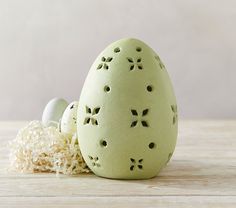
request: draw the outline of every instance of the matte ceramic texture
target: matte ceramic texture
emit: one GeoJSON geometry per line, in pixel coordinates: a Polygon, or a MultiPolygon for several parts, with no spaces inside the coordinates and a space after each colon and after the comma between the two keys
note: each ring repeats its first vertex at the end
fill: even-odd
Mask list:
{"type": "Polygon", "coordinates": [[[63,114],[65,110],[68,105],[68,102],[65,100],[61,98],[53,98],[53,99],[49,101],[47,105],[45,106],[42,117],[42,122],[44,126],[53,126],[58,127],[59,124],[63,114]]]}
{"type": "Polygon", "coordinates": [[[176,144],[177,132],[177,110],[176,101],[169,76],[164,66],[159,57],[151,48],[141,41],[134,39],[123,39],[109,45],[97,58],[93,64],[88,74],[81,93],[77,122],[78,128],[78,136],[83,157],[90,168],[96,175],[109,178],[122,179],[144,179],[151,178],[157,175],[162,168],[167,164],[173,153],[176,144]]]}
{"type": "Polygon", "coordinates": [[[66,133],[72,135],[76,134],[77,132],[77,115],[78,105],[78,101],[73,101],[75,102],[70,103],[67,107],[63,114],[61,121],[61,132],[66,133]]]}

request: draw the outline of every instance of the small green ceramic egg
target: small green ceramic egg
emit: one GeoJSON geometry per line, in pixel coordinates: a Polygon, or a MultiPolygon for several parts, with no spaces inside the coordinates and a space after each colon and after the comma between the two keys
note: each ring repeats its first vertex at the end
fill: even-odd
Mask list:
{"type": "Polygon", "coordinates": [[[84,84],[80,98],[80,104],[77,117],[78,135],[81,151],[84,158],[89,167],[96,175],[109,178],[124,179],[144,179],[151,178],[157,175],[163,167],[167,164],[171,157],[175,148],[177,136],[177,105],[171,82],[166,69],[159,57],[153,50],[142,41],[135,39],[123,39],[109,45],[96,59],[91,68],[84,84]]]}
{"type": "Polygon", "coordinates": [[[77,117],[78,101],[73,101],[75,102],[70,103],[67,107],[63,114],[61,121],[61,132],[66,133],[71,135],[75,135],[73,134],[77,133],[77,117]]]}
{"type": "Polygon", "coordinates": [[[62,118],[63,113],[68,105],[68,102],[65,100],[61,98],[54,98],[48,102],[44,109],[42,117],[42,122],[44,126],[53,126],[58,127],[59,123],[60,123],[60,119],[62,118]]]}

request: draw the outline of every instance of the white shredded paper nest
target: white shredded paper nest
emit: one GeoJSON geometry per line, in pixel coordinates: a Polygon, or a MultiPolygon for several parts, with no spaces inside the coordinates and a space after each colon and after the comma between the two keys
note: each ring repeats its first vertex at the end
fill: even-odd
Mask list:
{"type": "Polygon", "coordinates": [[[60,173],[68,175],[73,175],[81,173],[86,173],[90,172],[90,171],[82,157],[79,147],[78,140],[76,137],[61,133],[56,127],[44,127],[40,121],[32,121],[25,127],[19,130],[18,134],[14,140],[10,142],[10,169],[22,172],[55,172],[58,174],[60,173]]]}

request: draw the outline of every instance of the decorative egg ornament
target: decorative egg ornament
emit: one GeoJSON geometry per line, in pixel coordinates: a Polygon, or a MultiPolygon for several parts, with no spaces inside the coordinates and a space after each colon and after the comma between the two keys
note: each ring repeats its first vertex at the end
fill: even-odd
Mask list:
{"type": "Polygon", "coordinates": [[[65,100],[61,98],[52,98],[47,104],[44,109],[42,117],[42,122],[44,126],[53,126],[57,127],[59,124],[63,114],[65,110],[68,105],[68,102],[65,100]]]}
{"type": "Polygon", "coordinates": [[[157,175],[162,168],[167,164],[171,157],[175,148],[177,136],[177,110],[176,99],[173,90],[172,85],[165,67],[158,56],[151,48],[141,41],[136,39],[122,39],[111,44],[99,55],[93,64],[88,74],[81,93],[77,117],[77,128],[79,141],[82,154],[88,166],[96,175],[108,178],[123,179],[144,179],[151,178],[157,175]]]}
{"type": "Polygon", "coordinates": [[[63,114],[61,121],[61,132],[68,134],[73,136],[73,135],[77,133],[77,115],[78,105],[78,101],[73,101],[75,102],[70,103],[67,107],[63,114]]]}

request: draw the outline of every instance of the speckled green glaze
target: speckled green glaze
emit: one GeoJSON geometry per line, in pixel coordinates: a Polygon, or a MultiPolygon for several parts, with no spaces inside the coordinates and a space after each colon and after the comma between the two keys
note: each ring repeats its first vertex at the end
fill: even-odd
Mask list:
{"type": "Polygon", "coordinates": [[[77,125],[78,135],[81,151],[84,158],[89,167],[96,175],[108,178],[123,179],[145,179],[155,177],[159,172],[168,162],[173,153],[176,144],[177,132],[177,110],[176,101],[169,76],[164,66],[159,57],[151,48],[141,41],[134,39],[122,39],[111,44],[97,57],[90,70],[84,84],[80,98],[80,104],[78,110],[77,125]]]}

